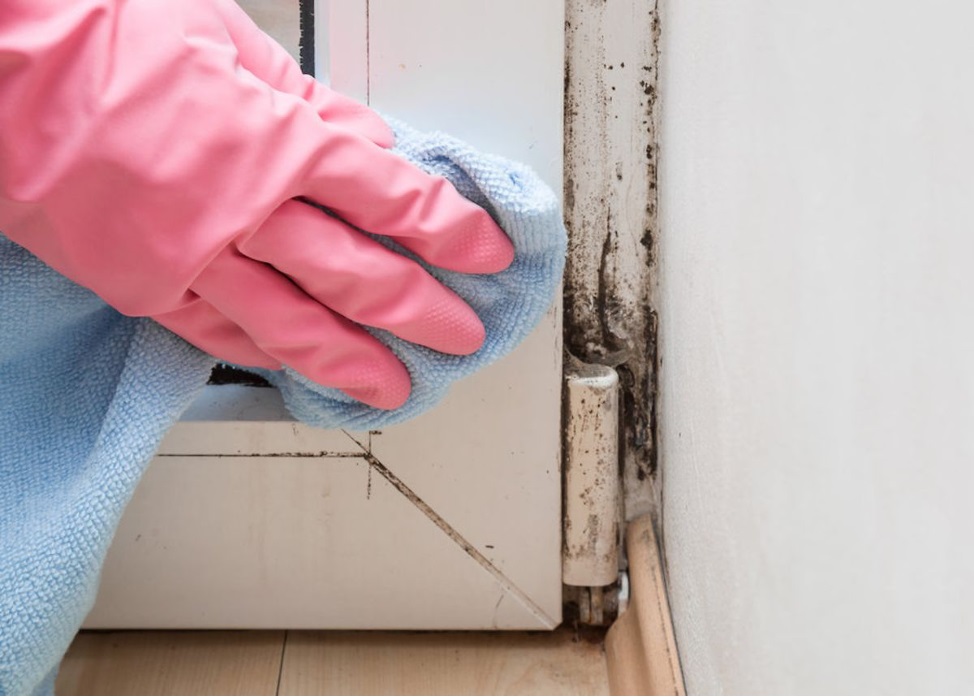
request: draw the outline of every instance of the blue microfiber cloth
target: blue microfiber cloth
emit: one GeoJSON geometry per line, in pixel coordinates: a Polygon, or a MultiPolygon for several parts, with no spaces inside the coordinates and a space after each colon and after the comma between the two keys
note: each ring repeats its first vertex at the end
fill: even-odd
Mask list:
{"type": "MultiPolygon", "coordinates": [[[[441,400],[453,381],[473,373],[511,351],[539,322],[561,282],[567,241],[556,196],[528,167],[497,157],[480,153],[458,140],[438,133],[423,134],[388,118],[397,135],[396,151],[428,172],[448,178],[462,195],[488,210],[516,244],[515,262],[504,272],[488,276],[467,275],[424,266],[439,280],[454,290],[477,312],[486,327],[485,345],[473,356],[450,356],[400,340],[392,334],[377,330],[372,332],[396,353],[412,375],[413,386],[409,399],[402,407],[389,411],[375,409],[354,400],[335,389],[324,388],[291,371],[256,371],[279,389],[290,412],[304,423],[325,428],[374,429],[399,423],[427,411],[441,400]]],[[[388,238],[374,238],[404,255],[412,256],[388,238]]]]}
{"type": "MultiPolygon", "coordinates": [[[[214,361],[151,321],[122,316],[91,293],[70,282],[0,235],[0,574],[0,694],[51,694],[56,667],[93,602],[101,565],[120,516],[161,439],[206,383],[214,361]]],[[[555,196],[528,168],[481,153],[443,134],[422,134],[396,122],[397,151],[426,170],[446,177],[467,197],[488,209],[515,242],[516,260],[506,272],[490,276],[473,276],[430,270],[469,302],[484,322],[488,335],[483,349],[469,357],[445,356],[376,331],[407,365],[413,380],[413,393],[403,408],[383,412],[357,403],[337,391],[320,387],[288,371],[260,373],[281,390],[293,415],[314,426],[369,429],[404,421],[436,405],[453,381],[475,371],[509,352],[532,330],[548,308],[560,282],[567,242],[555,196]]]]}

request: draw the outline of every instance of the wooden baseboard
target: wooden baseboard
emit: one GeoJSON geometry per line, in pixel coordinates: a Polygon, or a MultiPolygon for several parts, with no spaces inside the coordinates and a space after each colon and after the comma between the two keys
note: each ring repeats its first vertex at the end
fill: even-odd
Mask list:
{"type": "Polygon", "coordinates": [[[606,639],[606,651],[610,690],[613,695],[684,695],[685,691],[665,588],[657,543],[651,519],[646,515],[630,523],[626,536],[630,582],[630,605],[609,630],[606,639]]]}

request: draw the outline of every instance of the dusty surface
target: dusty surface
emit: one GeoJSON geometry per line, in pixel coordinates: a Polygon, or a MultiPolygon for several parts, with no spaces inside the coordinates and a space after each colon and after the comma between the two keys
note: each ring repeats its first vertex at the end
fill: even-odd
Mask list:
{"type": "Polygon", "coordinates": [[[79,635],[64,662],[57,685],[58,695],[166,694],[265,694],[300,695],[355,694],[588,695],[609,694],[601,634],[584,633],[581,637],[568,628],[550,632],[512,633],[326,632],[92,632],[79,635]]]}

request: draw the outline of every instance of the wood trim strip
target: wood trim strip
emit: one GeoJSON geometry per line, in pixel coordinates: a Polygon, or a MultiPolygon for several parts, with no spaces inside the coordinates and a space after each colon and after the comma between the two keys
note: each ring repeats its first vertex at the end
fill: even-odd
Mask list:
{"type": "Polygon", "coordinates": [[[650,516],[643,516],[631,522],[627,530],[626,543],[629,562],[631,597],[629,607],[610,629],[606,638],[606,651],[610,690],[612,695],[686,695],[661,567],[659,550],[650,516]]]}

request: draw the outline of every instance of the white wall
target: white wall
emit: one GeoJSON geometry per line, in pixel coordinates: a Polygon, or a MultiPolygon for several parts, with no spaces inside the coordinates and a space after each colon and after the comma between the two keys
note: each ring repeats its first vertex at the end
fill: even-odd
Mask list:
{"type": "Polygon", "coordinates": [[[661,158],[661,449],[664,478],[664,536],[674,620],[689,691],[700,693],[974,691],[974,133],[974,2],[670,0],[664,12],[661,158]]]}

